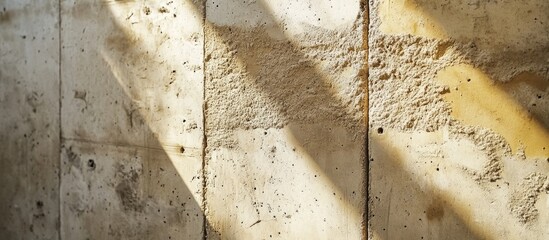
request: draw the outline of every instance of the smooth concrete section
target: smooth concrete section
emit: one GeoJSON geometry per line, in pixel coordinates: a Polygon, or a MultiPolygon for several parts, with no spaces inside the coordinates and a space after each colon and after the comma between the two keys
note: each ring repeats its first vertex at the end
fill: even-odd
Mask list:
{"type": "Polygon", "coordinates": [[[545,239],[548,233],[544,228],[548,218],[545,211],[547,204],[547,195],[544,186],[546,179],[542,174],[549,171],[549,164],[544,160],[531,160],[527,162],[519,162],[515,159],[502,156],[502,164],[506,167],[502,179],[491,183],[480,184],[475,175],[475,171],[482,171],[482,166],[490,160],[490,156],[480,149],[474,139],[463,136],[457,136],[448,129],[430,133],[425,132],[403,133],[387,130],[383,134],[373,133],[370,138],[372,152],[370,163],[372,169],[384,171],[371,171],[372,214],[370,222],[373,239],[402,239],[407,238],[422,239],[545,239]],[[521,222],[514,214],[520,212],[527,222],[521,222]]]}
{"type": "Polygon", "coordinates": [[[13,1],[1,0],[0,5],[0,164],[0,216],[0,239],[58,239],[59,213],[59,108],[58,10],[57,3],[46,1],[38,2],[29,0],[13,1]]]}
{"type": "Polygon", "coordinates": [[[199,239],[203,237],[202,189],[203,115],[203,59],[202,8],[188,1],[153,1],[139,2],[117,1],[67,1],[61,3],[62,32],[61,61],[62,81],[62,125],[61,232],[62,239],[199,239]]]}
{"type": "Polygon", "coordinates": [[[62,238],[68,239],[200,239],[202,235],[202,226],[203,218],[200,206],[192,196],[197,192],[191,192],[187,186],[188,182],[199,185],[201,180],[196,177],[182,179],[186,176],[199,175],[198,168],[185,170],[194,163],[191,156],[167,151],[162,149],[132,146],[118,146],[75,141],[65,141],[63,150],[62,183],[62,238]]]}
{"type": "Polygon", "coordinates": [[[363,217],[365,202],[364,170],[365,149],[363,113],[363,80],[361,70],[364,64],[363,35],[363,16],[359,1],[207,1],[206,6],[206,133],[208,140],[206,164],[207,182],[205,190],[206,216],[210,225],[208,232],[208,239],[360,239],[364,229],[363,217]]]}
{"type": "Polygon", "coordinates": [[[308,238],[329,239],[337,236],[347,239],[360,239],[364,199],[362,185],[363,173],[361,163],[355,160],[363,158],[363,146],[360,141],[346,138],[346,130],[339,128],[328,129],[318,125],[300,126],[279,129],[238,130],[234,133],[239,148],[221,148],[211,152],[208,168],[209,172],[206,198],[208,219],[212,227],[208,236],[213,239],[304,239],[308,238]]]}
{"type": "Polygon", "coordinates": [[[369,238],[377,239],[548,239],[549,233],[546,227],[549,222],[548,200],[549,186],[549,89],[548,84],[549,34],[549,6],[546,1],[476,1],[384,0],[370,2],[372,21],[370,32],[370,131],[369,135],[370,157],[370,195],[369,238]]]}

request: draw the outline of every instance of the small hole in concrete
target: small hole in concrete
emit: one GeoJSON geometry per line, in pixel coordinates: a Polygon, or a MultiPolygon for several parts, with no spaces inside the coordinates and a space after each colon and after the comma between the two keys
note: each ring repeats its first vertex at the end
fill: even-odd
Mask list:
{"type": "Polygon", "coordinates": [[[95,169],[96,165],[93,159],[89,159],[87,164],[90,169],[93,170],[95,169]]]}
{"type": "Polygon", "coordinates": [[[377,133],[379,134],[383,134],[384,130],[384,129],[380,127],[380,128],[377,129],[377,133]]]}
{"type": "Polygon", "coordinates": [[[42,208],[44,204],[42,201],[37,201],[36,204],[38,208],[42,208]]]}
{"type": "Polygon", "coordinates": [[[184,153],[185,152],[185,148],[183,146],[181,147],[180,147],[179,151],[180,149],[180,153],[184,153]]]}

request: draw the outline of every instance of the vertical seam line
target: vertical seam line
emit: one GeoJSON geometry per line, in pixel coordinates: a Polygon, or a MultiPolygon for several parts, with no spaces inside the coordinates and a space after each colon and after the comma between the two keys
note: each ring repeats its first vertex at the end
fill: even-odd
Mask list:
{"type": "Polygon", "coordinates": [[[62,4],[60,0],[58,2],[58,62],[58,95],[59,99],[58,108],[58,116],[59,146],[58,172],[58,219],[58,238],[61,240],[62,238],[62,195],[61,191],[62,177],[61,168],[62,170],[62,147],[63,143],[62,134],[62,32],[62,18],[61,14],[62,10],[62,4]]]}
{"type": "Polygon", "coordinates": [[[207,184],[206,173],[207,158],[206,153],[207,144],[206,123],[206,111],[207,107],[206,96],[206,86],[207,82],[206,71],[206,62],[205,58],[206,50],[206,8],[207,0],[202,1],[202,11],[203,13],[202,26],[203,41],[202,46],[202,59],[203,67],[202,65],[203,75],[203,90],[202,97],[203,101],[202,105],[203,123],[202,122],[203,127],[202,131],[203,131],[202,157],[202,209],[203,213],[202,232],[203,232],[202,239],[207,240],[208,238],[207,218],[206,213],[207,206],[206,199],[207,184]]]}

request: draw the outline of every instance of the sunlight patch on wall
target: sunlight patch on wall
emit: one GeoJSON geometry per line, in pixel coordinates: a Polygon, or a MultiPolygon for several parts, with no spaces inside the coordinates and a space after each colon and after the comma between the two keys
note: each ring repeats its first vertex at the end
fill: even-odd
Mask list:
{"type": "Polygon", "coordinates": [[[481,71],[469,65],[458,65],[444,69],[438,73],[438,80],[440,83],[448,86],[450,91],[443,95],[452,107],[452,116],[466,124],[475,126],[478,125],[492,130],[502,135],[511,146],[513,153],[523,150],[527,157],[545,157],[549,156],[549,132],[548,127],[544,125],[529,113],[527,109],[519,103],[505,90],[509,85],[518,84],[513,82],[507,83],[500,83],[491,79],[481,71]]]}

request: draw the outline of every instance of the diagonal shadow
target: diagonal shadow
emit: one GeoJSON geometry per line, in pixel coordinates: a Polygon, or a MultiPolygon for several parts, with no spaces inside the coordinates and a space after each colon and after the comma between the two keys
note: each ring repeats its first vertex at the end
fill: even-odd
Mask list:
{"type": "MultiPolygon", "coordinates": [[[[450,94],[467,95],[477,99],[475,104],[483,108],[483,112],[454,116],[459,120],[471,125],[478,124],[502,134],[511,145],[515,153],[521,146],[526,148],[526,155],[532,157],[549,157],[549,145],[539,142],[549,142],[549,84],[549,69],[546,62],[549,57],[549,43],[545,37],[549,32],[546,24],[549,19],[545,13],[549,10],[549,4],[542,2],[519,3],[515,2],[459,2],[420,0],[414,0],[403,4],[408,11],[418,11],[421,18],[426,19],[426,26],[432,23],[437,27],[419,34],[429,36],[430,34],[439,35],[445,39],[452,39],[440,47],[441,55],[448,53],[457,55],[463,61],[480,70],[490,78],[485,80],[479,76],[464,74],[453,76],[459,83],[455,91],[450,88],[450,94]],[[489,115],[494,119],[510,119],[506,122],[486,121],[475,121],[475,115],[479,114],[489,115]],[[490,100],[481,96],[491,95],[496,97],[502,92],[501,98],[490,100]],[[480,82],[481,86],[474,86],[473,90],[468,90],[467,85],[474,85],[480,82]],[[522,127],[514,122],[521,122],[532,127],[522,127]],[[504,101],[509,103],[502,106],[497,104],[504,101]]],[[[465,100],[451,97],[453,108],[459,109],[460,105],[471,104],[465,100]]]]}
{"type": "MultiPolygon", "coordinates": [[[[364,58],[350,58],[351,63],[344,63],[332,73],[328,73],[326,69],[319,69],[314,59],[306,55],[312,50],[306,48],[319,48],[319,58],[337,58],[333,56],[322,56],[323,53],[329,54],[342,49],[342,54],[355,55],[364,48],[362,29],[350,28],[344,34],[352,35],[354,30],[358,38],[355,42],[338,41],[337,32],[319,28],[313,30],[324,32],[328,37],[318,43],[304,42],[305,47],[298,44],[296,40],[285,35],[284,29],[262,0],[253,5],[260,10],[244,7],[243,11],[259,12],[257,18],[275,24],[274,29],[262,26],[243,28],[206,23],[206,98],[207,102],[206,117],[206,130],[208,134],[208,148],[233,147],[234,143],[219,141],[209,135],[222,135],[237,129],[263,129],[288,127],[296,141],[296,145],[300,146],[344,196],[340,199],[351,207],[353,212],[362,217],[365,203],[365,142],[365,127],[363,115],[362,97],[357,97],[358,102],[347,102],[338,95],[335,85],[342,81],[330,74],[341,74],[344,69],[349,68],[356,71],[356,75],[347,77],[355,82],[354,90],[362,92],[366,74],[363,64],[364,58]],[[356,155],[334,154],[335,151],[360,153],[356,155]],[[323,48],[330,44],[335,45],[335,49],[323,48]],[[225,58],[234,58],[227,61],[218,61],[225,58]],[[237,119],[228,123],[226,119],[237,119]]],[[[234,8],[230,3],[231,7],[221,6],[228,11],[234,8]]],[[[219,233],[227,238],[227,234],[219,233]]]]}
{"type": "MultiPolygon", "coordinates": [[[[540,125],[532,135],[547,136],[548,126],[547,112],[548,74],[545,61],[549,55],[547,41],[534,41],[529,46],[527,38],[513,39],[514,35],[510,34],[509,26],[500,21],[490,21],[486,12],[474,10],[492,4],[491,11],[504,13],[518,11],[510,2],[500,3],[476,1],[477,7],[464,6],[471,2],[457,1],[452,9],[448,8],[454,2],[444,1],[415,0],[405,2],[410,11],[419,10],[421,19],[429,19],[420,23],[429,27],[431,23],[441,27],[439,31],[450,39],[441,41],[436,59],[454,54],[461,59],[452,59],[457,63],[465,63],[474,66],[455,70],[465,72],[473,70],[481,73],[469,77],[465,74],[445,75],[453,77],[450,92],[458,96],[450,100],[462,101],[463,109],[473,108],[479,105],[487,116],[493,120],[500,121],[499,117],[507,117],[522,121],[501,121],[501,127],[513,128],[517,125],[540,125]],[[518,104],[520,111],[510,112],[520,117],[501,116],[501,111],[518,104]],[[496,32],[490,32],[486,29],[475,29],[468,18],[474,18],[474,26],[494,27],[496,32]],[[526,42],[526,48],[517,47],[514,40],[526,42]],[[470,87],[474,84],[486,85],[486,89],[470,87]],[[500,115],[487,114],[488,110],[492,110],[500,115]],[[505,104],[496,105],[502,99],[506,99],[505,104]],[[459,98],[466,95],[474,95],[469,98],[459,98]],[[471,33],[463,29],[474,29],[471,33]],[[463,4],[462,8],[454,6],[463,4]]],[[[398,149],[386,142],[370,139],[373,158],[370,163],[371,169],[384,169],[383,173],[371,171],[371,186],[372,207],[377,208],[376,215],[371,215],[371,226],[374,235],[382,239],[392,239],[400,236],[442,239],[454,236],[485,239],[496,237],[489,235],[491,226],[481,226],[471,221],[470,210],[450,204],[451,200],[438,190],[425,189],[425,184],[402,166],[404,161],[397,153],[398,149]],[[437,224],[427,224],[439,229],[435,230],[415,229],[412,222],[418,220],[416,216],[421,216],[420,221],[425,221],[432,209],[429,204],[445,211],[433,211],[430,217],[436,217],[437,224]],[[421,231],[429,233],[444,234],[436,236],[423,236],[421,231]],[[392,213],[402,208],[408,209],[407,215],[402,213],[392,213]],[[382,189],[383,186],[397,186],[400,190],[382,189]],[[388,236],[390,226],[397,236],[388,236]],[[389,199],[398,199],[396,204],[392,204],[389,199]],[[446,219],[448,210],[450,217],[446,219]],[[383,215],[384,209],[388,213],[383,215]]],[[[506,139],[520,137],[524,146],[530,146],[528,139],[540,139],[528,134],[523,135],[513,134],[504,135],[506,139]]],[[[466,124],[479,125],[498,131],[498,125],[478,123],[478,118],[471,118],[473,123],[465,121],[466,124]]],[[[532,19],[520,18],[510,26],[527,26],[532,19]]],[[[547,157],[547,152],[541,154],[535,157],[547,157]]],[[[535,10],[544,13],[545,8],[535,10]]],[[[453,105],[453,111],[461,106],[453,105]]],[[[420,36],[425,33],[418,31],[420,36]]]]}
{"type": "MultiPolygon", "coordinates": [[[[439,189],[435,189],[428,183],[421,182],[415,174],[407,170],[406,163],[407,159],[400,155],[401,150],[391,144],[384,135],[370,137],[369,141],[371,149],[370,163],[371,169],[383,169],[383,171],[370,171],[370,181],[375,184],[370,185],[370,205],[372,212],[369,219],[370,225],[370,233],[374,239],[495,239],[485,227],[474,221],[471,215],[472,212],[454,199],[439,189]]],[[[425,176],[421,176],[422,181],[430,181],[425,176]]]]}
{"type": "MultiPolygon", "coordinates": [[[[155,57],[153,52],[141,47],[143,43],[115,22],[106,41],[107,51],[103,51],[103,42],[93,43],[82,48],[83,56],[91,62],[105,62],[111,70],[111,74],[104,77],[107,81],[98,80],[100,84],[94,83],[94,87],[104,91],[87,92],[81,88],[73,89],[75,101],[84,101],[74,105],[82,107],[81,111],[91,115],[102,116],[102,112],[120,113],[113,117],[96,120],[98,126],[109,126],[104,136],[100,140],[94,139],[93,132],[83,128],[77,129],[72,137],[65,137],[65,174],[76,172],[74,178],[81,174],[87,183],[95,180],[93,174],[85,175],[83,169],[85,158],[94,154],[90,149],[84,150],[74,146],[73,142],[91,144],[142,149],[135,160],[121,161],[134,168],[117,167],[114,176],[120,176],[114,184],[116,189],[127,190],[126,193],[117,195],[124,212],[105,212],[102,218],[97,215],[89,215],[81,225],[90,226],[85,232],[91,236],[105,237],[105,232],[113,236],[134,238],[143,232],[147,236],[156,236],[157,232],[151,232],[157,225],[148,221],[142,222],[153,212],[148,203],[170,202],[174,200],[166,198],[163,191],[155,193],[156,200],[151,199],[149,192],[160,182],[154,183],[155,177],[147,176],[146,172],[158,172],[158,162],[167,168],[159,171],[178,172],[174,167],[170,168],[167,159],[173,156],[157,138],[162,135],[150,120],[151,115],[155,114],[154,109],[143,109],[142,102],[147,100],[140,89],[150,89],[150,79],[139,75],[139,70],[146,68],[154,68],[160,60],[155,57]],[[110,219],[117,220],[121,216],[131,216],[138,220],[127,224],[115,224],[109,220],[92,228],[91,219],[110,219]],[[100,98],[100,92],[108,92],[112,98],[110,102],[94,103],[92,99],[100,98]],[[103,52],[103,56],[85,53],[94,50],[103,52]],[[99,231],[105,229],[108,224],[110,231],[99,231]],[[134,207],[128,208],[124,207],[125,203],[134,207]],[[125,96],[119,101],[116,96],[125,96]],[[115,63],[122,58],[122,64],[115,63]]],[[[254,86],[267,94],[269,100],[285,109],[279,114],[285,117],[283,125],[290,124],[294,136],[310,156],[318,161],[323,160],[317,163],[332,182],[344,193],[357,192],[358,198],[344,200],[352,205],[357,212],[362,210],[364,188],[361,184],[364,178],[363,157],[334,162],[326,151],[318,151],[319,145],[310,144],[310,133],[326,127],[304,127],[304,124],[335,124],[334,128],[340,127],[351,131],[344,139],[340,139],[325,129],[314,137],[328,142],[326,150],[339,149],[341,142],[363,141],[364,126],[362,117],[349,118],[344,109],[348,106],[335,96],[324,76],[315,69],[312,63],[303,64],[302,60],[306,58],[296,45],[260,35],[256,40],[264,45],[259,47],[268,55],[280,57],[276,62],[277,68],[288,69],[292,75],[275,86],[268,82],[254,86]],[[283,47],[282,51],[292,53],[287,57],[282,55],[274,49],[268,50],[270,46],[283,47]],[[313,114],[306,109],[319,109],[324,118],[318,120],[313,114]],[[280,94],[294,91],[298,93],[290,96],[296,102],[290,102],[280,94]],[[304,66],[304,76],[300,76],[292,66],[304,66]],[[341,122],[347,123],[349,126],[341,126],[341,122]],[[349,183],[354,183],[353,187],[349,188],[349,183]],[[300,95],[307,92],[306,98],[300,95]]],[[[83,2],[72,8],[75,16],[96,19],[96,23],[80,31],[87,32],[84,37],[98,35],[105,32],[101,29],[115,18],[106,14],[90,15],[82,10],[87,9],[106,11],[110,2],[88,4],[83,2]]],[[[183,195],[192,194],[181,180],[175,176],[165,179],[164,184],[171,181],[183,195]]],[[[214,27],[216,35],[231,41],[229,28],[214,27]]],[[[164,81],[168,80],[169,71],[154,69],[155,73],[164,81]]],[[[242,42],[236,42],[232,47],[242,54],[244,46],[242,42]]],[[[245,65],[254,65],[247,56],[237,54],[237,58],[244,59],[245,65]]],[[[117,149],[120,158],[127,158],[132,154],[117,149]]],[[[188,201],[192,209],[200,209],[200,203],[188,201]]],[[[261,74],[251,72],[252,78],[259,79],[261,74]]],[[[181,207],[165,207],[176,212],[181,207]]],[[[195,10],[200,13],[201,6],[197,5],[195,10]]],[[[253,37],[254,33],[249,31],[246,36],[253,37]]],[[[78,213],[86,215],[88,208],[78,213]]],[[[79,45],[71,47],[78,51],[79,45]]],[[[150,8],[150,12],[161,9],[150,8]]],[[[153,103],[161,99],[152,98],[153,103]]],[[[163,214],[152,214],[158,218],[163,214]]],[[[104,162],[114,161],[111,157],[104,162]]],[[[361,72],[359,76],[364,77],[365,72],[361,72]]],[[[170,222],[176,226],[178,221],[170,222]]],[[[104,174],[110,171],[103,169],[104,174]]],[[[102,162],[96,162],[98,167],[102,162]]]]}
{"type": "MultiPolygon", "coordinates": [[[[199,189],[203,178],[201,171],[202,151],[200,138],[192,142],[195,132],[203,129],[190,112],[179,110],[181,101],[187,99],[189,89],[184,86],[184,82],[200,80],[184,74],[188,69],[188,62],[166,62],[160,50],[170,36],[158,37],[162,42],[153,42],[154,49],[147,48],[151,39],[146,37],[161,35],[162,18],[176,18],[175,14],[168,14],[172,6],[153,6],[149,3],[140,3],[128,1],[63,1],[62,6],[62,82],[63,86],[62,115],[63,121],[61,199],[61,237],[69,239],[201,239],[204,235],[204,217],[199,189]],[[138,17],[138,23],[130,23],[136,18],[125,18],[126,22],[120,22],[121,14],[118,10],[138,17]],[[148,35],[130,30],[133,24],[140,24],[148,35]]],[[[175,38],[181,38],[176,34],[171,34],[175,38]]]]}

